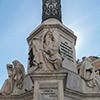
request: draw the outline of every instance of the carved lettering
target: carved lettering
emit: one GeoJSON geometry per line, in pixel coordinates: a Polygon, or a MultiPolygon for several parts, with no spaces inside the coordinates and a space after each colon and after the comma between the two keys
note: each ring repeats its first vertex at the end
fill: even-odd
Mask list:
{"type": "MultiPolygon", "coordinates": [[[[57,94],[58,88],[57,84],[47,84],[47,82],[44,86],[44,84],[40,84],[40,89],[39,87],[40,91],[40,97],[39,98],[42,98],[47,100],[51,99],[49,100],[55,100],[56,99],[57,100],[57,94]]],[[[41,99],[39,99],[39,100],[40,100],[41,99]]]]}
{"type": "Polygon", "coordinates": [[[71,46],[71,43],[63,38],[61,36],[62,40],[60,44],[60,47],[63,58],[68,58],[66,59],[72,62],[73,62],[73,50],[71,46]]]}

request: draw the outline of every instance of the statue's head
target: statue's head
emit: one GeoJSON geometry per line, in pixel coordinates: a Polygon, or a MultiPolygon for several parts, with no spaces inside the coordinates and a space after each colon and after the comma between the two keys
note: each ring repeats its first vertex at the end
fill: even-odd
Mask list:
{"type": "Polygon", "coordinates": [[[15,60],[12,62],[14,66],[16,66],[21,63],[17,60],[15,60]]]}
{"type": "Polygon", "coordinates": [[[12,64],[7,64],[7,69],[10,70],[13,68],[12,64]]]}
{"type": "Polygon", "coordinates": [[[46,40],[51,39],[53,41],[54,41],[54,37],[52,32],[51,31],[47,31],[47,32],[44,36],[44,42],[45,44],[46,40]]]}
{"type": "Polygon", "coordinates": [[[7,64],[7,68],[8,76],[11,77],[13,73],[13,65],[11,64],[7,64]]]}

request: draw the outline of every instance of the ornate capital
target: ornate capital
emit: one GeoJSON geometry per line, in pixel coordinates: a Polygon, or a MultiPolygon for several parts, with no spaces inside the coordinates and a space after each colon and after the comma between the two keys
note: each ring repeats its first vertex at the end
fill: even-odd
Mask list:
{"type": "Polygon", "coordinates": [[[61,0],[43,0],[42,13],[42,22],[46,20],[47,19],[52,18],[59,19],[57,20],[61,21],[61,0]]]}

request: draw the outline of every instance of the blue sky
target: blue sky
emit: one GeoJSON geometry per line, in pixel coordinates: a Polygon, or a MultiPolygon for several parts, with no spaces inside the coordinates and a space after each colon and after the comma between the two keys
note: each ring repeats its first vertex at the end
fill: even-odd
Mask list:
{"type": "MultiPolygon", "coordinates": [[[[12,61],[16,59],[20,61],[25,67],[26,71],[27,69],[27,63],[28,49],[28,45],[26,39],[29,35],[31,31],[32,31],[41,23],[42,5],[42,0],[0,0],[0,88],[7,77],[6,66],[6,64],[12,63],[12,61]]],[[[84,56],[89,56],[91,55],[96,56],[100,54],[100,0],[62,0],[62,18],[63,24],[70,28],[70,29],[74,31],[75,35],[77,36],[76,51],[76,57],[80,59],[81,58],[84,56]]]]}

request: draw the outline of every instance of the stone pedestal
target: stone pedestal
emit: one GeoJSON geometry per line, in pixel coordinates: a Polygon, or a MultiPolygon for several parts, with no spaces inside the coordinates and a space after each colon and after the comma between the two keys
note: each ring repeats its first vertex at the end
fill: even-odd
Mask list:
{"type": "Polygon", "coordinates": [[[64,84],[65,82],[63,81],[66,81],[67,73],[36,73],[32,75],[31,76],[31,77],[34,82],[34,100],[64,100],[64,84]]]}
{"type": "MultiPolygon", "coordinates": [[[[75,33],[67,27],[65,26],[59,21],[55,19],[51,18],[52,19],[49,19],[40,24],[34,31],[32,31],[27,39],[29,46],[29,53],[28,68],[28,73],[30,73],[34,71],[34,65],[31,64],[34,57],[33,58],[31,50],[32,46],[31,48],[31,43],[35,42],[33,43],[36,44],[37,47],[39,47],[39,51],[41,52],[41,50],[40,49],[43,48],[43,43],[45,34],[49,31],[51,32],[54,37],[56,41],[59,46],[61,55],[62,55],[63,60],[62,62],[62,66],[67,69],[76,73],[77,73],[76,66],[76,62],[75,47],[77,37],[73,34],[75,33]],[[35,38],[39,38],[40,40],[39,42],[35,41],[34,42],[35,38]]],[[[35,55],[37,54],[33,52],[33,55],[35,55]]]]}

